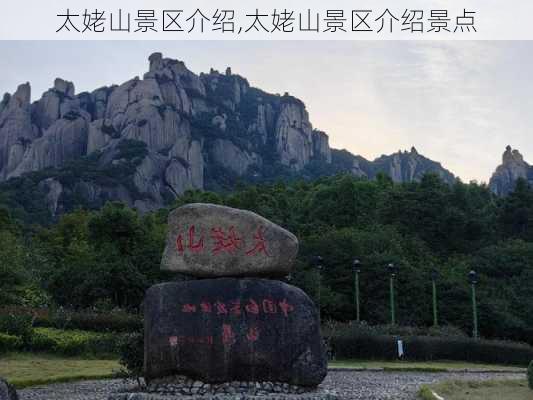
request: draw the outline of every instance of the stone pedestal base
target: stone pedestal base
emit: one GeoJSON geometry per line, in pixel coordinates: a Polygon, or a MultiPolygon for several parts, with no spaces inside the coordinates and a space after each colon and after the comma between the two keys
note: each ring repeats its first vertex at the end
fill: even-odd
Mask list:
{"type": "Polygon", "coordinates": [[[109,396],[108,400],[193,400],[260,400],[338,400],[336,393],[319,388],[312,388],[273,382],[243,382],[237,381],[218,384],[210,384],[193,380],[183,376],[176,376],[152,381],[148,386],[136,392],[114,394],[109,396]]]}
{"type": "Polygon", "coordinates": [[[311,390],[304,388],[281,383],[263,382],[234,382],[216,385],[205,384],[198,381],[183,384],[173,383],[166,383],[152,384],[147,388],[142,391],[136,392],[114,394],[109,396],[107,400],[220,400],[338,400],[339,398],[336,393],[318,388],[311,390]]]}
{"type": "Polygon", "coordinates": [[[311,299],[299,288],[275,280],[219,278],[155,285],[148,290],[145,299],[145,340],[144,377],[150,384],[169,377],[184,375],[217,387],[228,382],[281,382],[289,386],[317,387],[327,375],[327,362],[321,335],[317,309],[311,299]]]}

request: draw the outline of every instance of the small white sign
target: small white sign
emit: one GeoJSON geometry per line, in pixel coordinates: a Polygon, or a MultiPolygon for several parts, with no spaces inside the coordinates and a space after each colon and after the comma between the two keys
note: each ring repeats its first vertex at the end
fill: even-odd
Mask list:
{"type": "Polygon", "coordinates": [[[398,350],[398,356],[400,359],[403,358],[404,355],[403,342],[402,340],[398,340],[397,342],[398,350]]]}

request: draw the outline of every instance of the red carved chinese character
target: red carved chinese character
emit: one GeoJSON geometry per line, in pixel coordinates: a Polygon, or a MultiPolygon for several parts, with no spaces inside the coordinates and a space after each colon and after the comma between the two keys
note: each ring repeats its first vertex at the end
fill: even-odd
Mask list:
{"type": "Polygon", "coordinates": [[[218,254],[222,252],[233,253],[237,250],[241,248],[242,244],[242,238],[237,235],[233,226],[232,225],[229,229],[227,236],[222,227],[212,228],[211,233],[211,237],[215,242],[213,250],[213,254],[218,254]]]}
{"type": "Polygon", "coordinates": [[[227,308],[225,304],[219,301],[218,300],[215,304],[215,306],[217,311],[217,315],[226,314],[228,314],[227,308]]]}
{"type": "Polygon", "coordinates": [[[281,310],[285,317],[288,317],[288,313],[292,312],[294,310],[294,306],[288,303],[286,299],[282,299],[284,300],[278,303],[281,310]]]}
{"type": "Polygon", "coordinates": [[[189,228],[189,248],[193,253],[197,253],[203,250],[204,244],[204,238],[205,237],[201,236],[198,242],[196,243],[194,242],[195,232],[195,227],[194,225],[189,228]]]}
{"type": "Polygon", "coordinates": [[[259,337],[259,329],[256,327],[251,327],[248,332],[246,336],[248,340],[248,341],[253,342],[257,341],[259,337]]]}
{"type": "Polygon", "coordinates": [[[236,315],[240,315],[241,313],[241,304],[240,300],[235,300],[231,302],[230,310],[231,314],[236,315]]]}
{"type": "Polygon", "coordinates": [[[212,305],[209,303],[205,301],[204,301],[200,304],[200,308],[203,313],[211,313],[212,311],[212,305]]]}
{"type": "Polygon", "coordinates": [[[263,311],[268,314],[273,314],[277,313],[277,307],[273,300],[268,299],[264,299],[262,304],[263,306],[263,311]]]}
{"type": "Polygon", "coordinates": [[[222,327],[223,328],[222,335],[222,340],[223,344],[233,344],[235,341],[235,336],[234,334],[231,326],[227,324],[223,324],[222,327]]]}
{"type": "Polygon", "coordinates": [[[196,311],[196,305],[190,304],[184,304],[182,307],[182,312],[185,313],[195,313],[196,311]]]}
{"type": "Polygon", "coordinates": [[[178,340],[177,336],[173,336],[169,337],[169,342],[170,346],[175,347],[173,346],[177,346],[178,342],[178,340]]]}
{"type": "Polygon", "coordinates": [[[257,255],[262,253],[266,255],[266,256],[270,256],[267,251],[266,244],[266,240],[264,236],[264,229],[263,227],[259,227],[254,235],[254,238],[255,242],[254,247],[246,252],[247,255],[257,255]]]}
{"type": "Polygon", "coordinates": [[[249,304],[246,304],[245,308],[248,313],[254,314],[258,314],[259,312],[259,305],[252,299],[250,299],[248,303],[249,304]]]}
{"type": "Polygon", "coordinates": [[[183,239],[181,234],[179,234],[176,240],[176,248],[179,253],[184,253],[183,239]]]}
{"type": "MultiPolygon", "coordinates": [[[[195,242],[195,227],[194,225],[189,228],[188,235],[188,242],[187,247],[191,252],[196,253],[201,252],[204,247],[204,237],[201,235],[199,240],[195,242]]],[[[183,238],[182,234],[179,234],[176,240],[176,248],[179,253],[183,254],[185,250],[183,238]]]]}

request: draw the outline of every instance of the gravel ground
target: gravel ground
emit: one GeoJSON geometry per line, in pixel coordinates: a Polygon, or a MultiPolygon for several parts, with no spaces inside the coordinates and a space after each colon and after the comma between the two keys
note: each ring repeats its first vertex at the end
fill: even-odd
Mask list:
{"type": "Polygon", "coordinates": [[[370,372],[340,371],[338,372],[331,372],[323,384],[328,388],[337,392],[342,399],[348,399],[383,400],[387,399],[402,400],[412,400],[417,399],[417,393],[421,385],[434,383],[440,381],[453,379],[476,380],[499,379],[518,379],[525,378],[525,374],[521,374],[471,373],[431,373],[409,372],[370,372]]]}
{"type": "MultiPolygon", "coordinates": [[[[436,373],[402,372],[338,371],[331,371],[321,386],[325,389],[334,391],[343,399],[383,400],[387,399],[402,400],[413,400],[417,399],[416,393],[421,385],[452,379],[476,380],[497,379],[517,379],[524,378],[525,374],[470,373],[436,373]]],[[[120,380],[110,380],[106,381],[90,381],[73,383],[57,384],[46,386],[38,386],[19,391],[20,400],[107,400],[108,394],[123,391],[127,391],[128,387],[120,380]]]]}

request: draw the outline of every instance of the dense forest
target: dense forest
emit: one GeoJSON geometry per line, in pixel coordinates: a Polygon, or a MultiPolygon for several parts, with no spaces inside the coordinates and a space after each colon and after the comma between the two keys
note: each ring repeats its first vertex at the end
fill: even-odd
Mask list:
{"type": "MultiPolygon", "coordinates": [[[[400,268],[397,280],[398,322],[403,325],[429,326],[432,322],[431,293],[431,270],[437,270],[439,322],[472,332],[470,293],[467,275],[472,268],[479,273],[478,295],[480,330],[482,336],[531,341],[533,331],[533,191],[525,181],[518,181],[514,192],[506,197],[495,197],[485,185],[457,182],[451,186],[434,175],[427,175],[418,183],[395,184],[383,174],[371,181],[345,175],[309,181],[280,182],[275,184],[239,187],[229,193],[187,192],[177,200],[173,207],[192,202],[210,202],[255,211],[295,233],[300,241],[300,253],[291,281],[318,300],[319,272],[313,267],[312,258],[318,254],[324,258],[324,268],[321,273],[320,305],[323,318],[345,321],[355,319],[353,259],[358,258],[362,262],[361,283],[362,318],[370,324],[388,323],[389,316],[387,263],[393,263],[400,268]]],[[[168,209],[143,215],[118,203],[109,203],[97,211],[78,210],[64,215],[54,224],[47,226],[22,221],[8,208],[0,209],[0,303],[34,307],[110,310],[116,308],[138,312],[146,287],[163,280],[183,279],[158,270],[164,242],[168,209]]]]}

